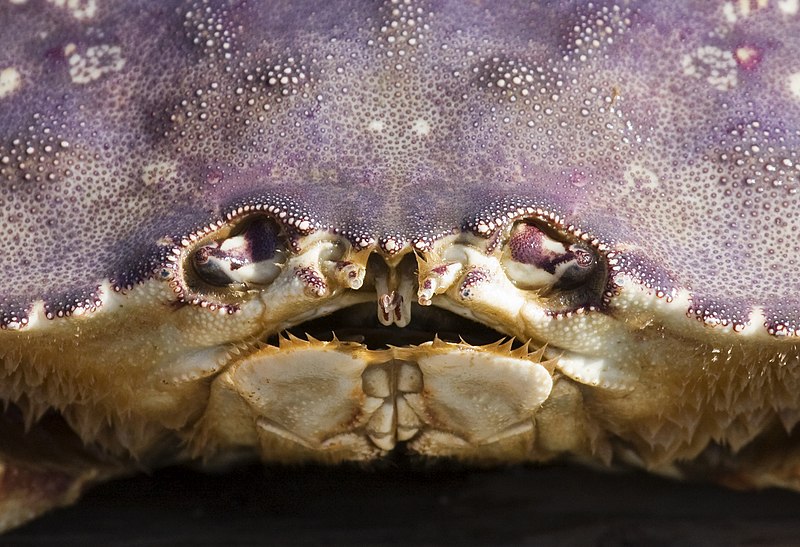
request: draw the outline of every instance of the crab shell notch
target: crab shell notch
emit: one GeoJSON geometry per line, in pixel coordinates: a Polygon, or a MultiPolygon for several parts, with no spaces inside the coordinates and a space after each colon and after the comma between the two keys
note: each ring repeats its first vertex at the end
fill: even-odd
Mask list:
{"type": "Polygon", "coordinates": [[[703,475],[736,485],[798,487],[800,279],[797,275],[800,180],[800,4],[795,0],[752,2],[507,2],[411,0],[373,1],[202,1],[17,0],[0,5],[0,395],[0,526],[7,528],[78,497],[85,485],[133,470],[180,461],[218,465],[250,458],[284,462],[374,460],[401,444],[416,454],[475,462],[544,461],[560,458],[640,467],[677,477],[703,475]]]}

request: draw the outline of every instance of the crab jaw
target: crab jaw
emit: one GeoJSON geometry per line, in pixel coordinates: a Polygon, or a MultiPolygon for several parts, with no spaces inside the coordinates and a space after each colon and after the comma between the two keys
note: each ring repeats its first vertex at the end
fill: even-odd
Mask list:
{"type": "MultiPolygon", "coordinates": [[[[545,360],[543,350],[532,351],[528,345],[498,342],[504,335],[485,327],[480,337],[491,342],[480,346],[438,339],[437,332],[446,316],[459,327],[467,322],[442,309],[429,311],[416,302],[422,298],[419,279],[431,277],[411,252],[386,260],[376,255],[348,256],[331,263],[330,242],[321,241],[286,266],[308,274],[277,281],[281,293],[296,297],[287,303],[303,321],[292,324],[289,335],[268,336],[226,367],[212,385],[208,407],[194,437],[195,454],[207,456],[245,438],[270,459],[369,460],[395,448],[398,442],[405,442],[410,450],[424,454],[479,459],[525,459],[535,439],[535,416],[553,388],[553,363],[545,360]],[[347,318],[350,330],[361,333],[358,342],[348,340],[341,321],[328,323],[325,314],[335,304],[347,318]],[[308,298],[309,309],[298,314],[298,295],[308,298]],[[324,329],[329,323],[332,331],[324,342],[324,329]],[[357,275],[336,275],[343,270],[355,271],[357,275]],[[324,292],[307,288],[324,286],[324,292]]],[[[285,308],[276,296],[261,295],[265,306],[264,316],[276,317],[275,310],[285,308]]],[[[442,293],[455,288],[440,280],[436,302],[443,299],[442,293]]]]}
{"type": "MultiPolygon", "coordinates": [[[[357,251],[324,234],[304,238],[302,246],[282,266],[282,273],[267,286],[252,291],[262,306],[263,333],[258,342],[229,363],[213,382],[208,407],[193,437],[194,455],[207,457],[237,443],[258,446],[266,459],[369,460],[405,442],[409,450],[429,455],[505,461],[529,458],[536,440],[536,417],[550,395],[561,358],[575,378],[609,388],[620,387],[621,381],[608,382],[594,360],[586,373],[585,359],[557,344],[544,350],[544,340],[559,342],[558,330],[546,326],[553,322],[537,293],[545,284],[551,290],[569,262],[575,262],[574,248],[548,239],[536,228],[526,226],[526,237],[548,246],[545,259],[555,273],[530,288],[530,274],[519,287],[507,274],[502,251],[487,252],[488,241],[461,236],[445,239],[431,252],[412,252],[409,246],[387,255],[370,248],[357,251]],[[481,335],[463,337],[480,342],[474,346],[457,337],[446,342],[437,335],[444,330],[461,331],[467,324],[481,335]],[[359,316],[370,302],[374,305],[371,320],[359,316]],[[335,320],[324,318],[336,310],[335,320]],[[446,322],[458,324],[446,330],[446,322]]],[[[540,267],[539,256],[512,258],[518,273],[525,266],[540,267]]],[[[241,248],[223,243],[216,248],[227,248],[241,257],[241,248]]],[[[564,342],[573,343],[571,334],[564,342]]]]}
{"type": "Polygon", "coordinates": [[[293,337],[281,340],[279,346],[266,345],[227,368],[214,385],[198,439],[203,452],[223,440],[251,439],[269,459],[368,460],[394,448],[398,441],[409,441],[410,450],[433,455],[479,456],[482,448],[499,442],[509,446],[505,449],[522,459],[533,441],[534,416],[552,389],[551,373],[541,361],[541,353],[529,353],[526,348],[511,352],[510,344],[475,347],[436,340],[416,346],[370,350],[358,343],[307,341],[293,337]]]}

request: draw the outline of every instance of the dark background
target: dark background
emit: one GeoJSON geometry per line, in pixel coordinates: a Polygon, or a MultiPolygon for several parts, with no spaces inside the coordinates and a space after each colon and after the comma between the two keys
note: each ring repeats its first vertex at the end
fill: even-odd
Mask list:
{"type": "Polygon", "coordinates": [[[179,467],[104,484],[88,492],[77,506],[56,511],[1,538],[2,545],[285,545],[289,544],[420,545],[675,545],[800,545],[800,494],[777,490],[738,492],[707,484],[679,483],[639,473],[601,473],[573,466],[519,467],[483,470],[454,469],[448,464],[423,467],[403,462],[391,462],[380,468],[338,467],[242,467],[223,474],[203,474],[179,467]]]}

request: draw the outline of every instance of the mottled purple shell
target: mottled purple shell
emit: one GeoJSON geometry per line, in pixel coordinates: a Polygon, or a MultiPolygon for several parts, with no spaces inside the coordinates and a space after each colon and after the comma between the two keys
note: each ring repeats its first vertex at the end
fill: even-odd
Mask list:
{"type": "Polygon", "coordinates": [[[463,227],[508,223],[519,206],[538,206],[617,251],[617,268],[667,297],[684,288],[692,294],[692,312],[707,320],[744,324],[755,307],[764,311],[769,328],[791,333],[800,326],[798,255],[800,164],[800,20],[796,2],[686,2],[276,1],[28,1],[0,5],[0,226],[4,250],[0,256],[0,316],[3,324],[22,321],[38,300],[52,316],[97,305],[99,285],[108,280],[121,290],[160,272],[181,237],[221,219],[242,204],[274,205],[318,228],[338,230],[359,243],[394,238],[425,242],[463,227]]]}

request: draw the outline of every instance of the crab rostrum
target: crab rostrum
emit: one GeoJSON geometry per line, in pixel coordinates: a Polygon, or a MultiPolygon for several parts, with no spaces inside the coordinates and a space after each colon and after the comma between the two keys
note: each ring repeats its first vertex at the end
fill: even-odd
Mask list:
{"type": "Polygon", "coordinates": [[[673,476],[703,475],[738,485],[800,487],[800,339],[800,192],[800,4],[797,0],[641,2],[338,1],[16,0],[0,3],[0,401],[0,527],[11,527],[51,507],[72,502],[88,484],[135,470],[182,461],[218,465],[254,458],[280,462],[373,460],[402,445],[412,453],[481,463],[565,459],[641,467],[673,476]]]}

